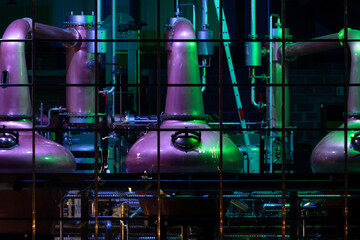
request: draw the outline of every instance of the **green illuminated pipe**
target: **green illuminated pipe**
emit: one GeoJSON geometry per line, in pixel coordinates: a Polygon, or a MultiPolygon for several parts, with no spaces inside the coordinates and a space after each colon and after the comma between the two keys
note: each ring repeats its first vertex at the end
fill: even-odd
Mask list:
{"type": "Polygon", "coordinates": [[[256,38],[256,0],[251,0],[251,36],[249,37],[253,38],[256,38]]]}

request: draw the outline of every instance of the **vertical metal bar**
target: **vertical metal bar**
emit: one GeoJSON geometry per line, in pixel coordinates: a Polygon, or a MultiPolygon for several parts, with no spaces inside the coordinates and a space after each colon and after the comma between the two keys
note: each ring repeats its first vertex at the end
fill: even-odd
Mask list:
{"type": "MultiPolygon", "coordinates": [[[[281,116],[282,120],[281,128],[282,134],[281,142],[282,146],[282,239],[286,240],[285,236],[286,232],[286,192],[285,179],[286,167],[285,162],[286,164],[285,143],[285,104],[285,87],[286,89],[285,80],[285,68],[286,70],[285,63],[286,65],[285,58],[285,54],[282,54],[281,58],[282,72],[281,76],[282,82],[282,112],[281,116]]],[[[282,52],[285,52],[285,45],[286,41],[285,36],[285,31],[286,19],[285,15],[286,11],[286,1],[282,0],[282,6],[281,17],[283,21],[282,27],[282,31],[281,44],[282,52]]]]}
{"type": "Polygon", "coordinates": [[[223,21],[225,21],[224,16],[223,8],[223,4],[222,0],[220,0],[219,7],[217,10],[219,17],[219,29],[220,33],[219,35],[220,39],[219,52],[219,87],[220,91],[219,96],[219,115],[220,147],[220,152],[219,167],[220,171],[219,182],[219,191],[220,201],[219,212],[220,210],[219,216],[220,220],[219,221],[219,240],[223,240],[223,214],[224,216],[223,201],[223,48],[224,44],[223,39],[223,21]]]}
{"type": "Polygon", "coordinates": [[[348,0],[344,0],[344,26],[345,24],[344,38],[345,42],[344,47],[344,66],[345,70],[344,75],[344,79],[345,79],[344,83],[345,95],[344,93],[345,100],[344,98],[345,104],[345,113],[344,118],[345,116],[344,129],[344,152],[345,156],[344,167],[344,240],[348,239],[349,224],[348,221],[348,143],[347,139],[348,129],[348,121],[347,123],[348,117],[348,89],[349,88],[348,81],[349,77],[348,70],[348,47],[349,49],[348,42],[348,0]]]}
{"type": "Polygon", "coordinates": [[[35,83],[36,85],[35,78],[35,38],[36,34],[35,23],[35,0],[32,0],[32,32],[33,30],[32,39],[32,61],[31,65],[32,69],[32,100],[31,98],[32,104],[32,158],[32,240],[36,240],[36,175],[35,146],[35,123],[36,125],[35,116],[35,83]]]}
{"type": "Polygon", "coordinates": [[[64,226],[63,219],[63,211],[65,198],[62,198],[60,204],[60,211],[59,215],[60,219],[59,226],[59,240],[63,240],[63,224],[64,226]]]}
{"type": "MultiPolygon", "coordinates": [[[[116,75],[115,71],[116,69],[115,65],[116,61],[116,42],[114,42],[115,36],[116,26],[115,22],[116,8],[116,4],[115,0],[112,0],[112,4],[111,19],[111,41],[112,39],[111,48],[111,64],[112,62],[111,69],[111,74],[112,84],[116,84],[116,75]]],[[[113,96],[113,118],[115,118],[115,91],[114,89],[113,96]]],[[[121,111],[122,106],[120,106],[120,110],[119,114],[123,113],[121,111]]],[[[122,96],[121,93],[121,86],[120,89],[120,96],[122,96]]],[[[120,98],[120,105],[122,105],[122,102],[120,98]]]]}
{"type": "MultiPolygon", "coordinates": [[[[161,175],[160,174],[160,123],[160,115],[161,111],[160,98],[161,86],[160,88],[161,80],[161,44],[160,39],[161,35],[160,20],[160,0],[157,0],[157,36],[156,40],[157,46],[157,129],[156,127],[157,133],[157,232],[156,237],[157,235],[157,240],[161,240],[161,224],[162,226],[161,217],[161,210],[160,179],[161,175]]],[[[167,233],[162,233],[165,234],[167,233]]]]}
{"type": "Polygon", "coordinates": [[[141,52],[140,48],[141,44],[140,42],[141,34],[140,36],[141,32],[142,31],[138,30],[138,39],[139,41],[137,43],[137,62],[136,60],[137,66],[137,72],[136,70],[137,78],[137,85],[136,90],[137,98],[137,111],[138,115],[141,115],[141,96],[140,92],[141,90],[140,86],[141,78],[141,71],[140,66],[141,52]]]}
{"type": "MultiPolygon", "coordinates": [[[[95,23],[95,67],[94,71],[95,75],[95,109],[95,121],[94,142],[95,157],[94,162],[94,175],[95,179],[94,184],[94,188],[95,194],[94,199],[95,207],[94,205],[95,215],[95,240],[99,239],[98,238],[99,225],[98,224],[98,164],[99,154],[97,145],[98,137],[98,96],[99,88],[98,84],[99,82],[99,78],[98,73],[99,75],[98,48],[98,23],[96,20],[95,23]]],[[[98,19],[98,1],[94,0],[95,2],[95,19],[98,19]]]]}
{"type": "Polygon", "coordinates": [[[273,86],[272,88],[273,80],[273,47],[274,45],[272,39],[273,41],[273,15],[270,16],[269,27],[269,56],[269,86],[268,107],[267,107],[269,114],[268,112],[269,118],[269,126],[268,124],[269,132],[269,149],[268,153],[269,159],[269,172],[272,173],[273,153],[273,134],[272,130],[273,120],[273,112],[272,114],[273,108],[273,86]]]}

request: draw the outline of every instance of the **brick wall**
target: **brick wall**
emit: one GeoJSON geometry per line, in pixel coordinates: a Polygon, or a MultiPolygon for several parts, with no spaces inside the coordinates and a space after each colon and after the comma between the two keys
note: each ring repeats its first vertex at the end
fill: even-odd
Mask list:
{"type": "MultiPolygon", "coordinates": [[[[327,67],[322,69],[308,70],[294,69],[290,70],[289,81],[290,84],[298,84],[300,85],[290,87],[290,125],[296,127],[295,136],[296,142],[300,144],[303,143],[311,145],[313,147],[319,142],[326,131],[322,131],[319,129],[325,126],[324,107],[328,105],[344,104],[344,95],[341,95],[342,86],[344,83],[344,71],[340,69],[335,69],[330,65],[327,67]],[[321,84],[317,86],[312,86],[315,84],[321,84]],[[318,129],[315,131],[310,131],[313,130],[318,129]]],[[[338,112],[339,115],[343,116],[343,112],[338,112]]]]}

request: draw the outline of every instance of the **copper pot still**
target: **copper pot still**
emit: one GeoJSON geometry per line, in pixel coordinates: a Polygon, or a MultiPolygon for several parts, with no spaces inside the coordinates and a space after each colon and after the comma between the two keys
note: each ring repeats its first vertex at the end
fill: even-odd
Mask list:
{"type": "MultiPolygon", "coordinates": [[[[219,173],[220,149],[220,136],[223,140],[222,146],[223,168],[224,173],[241,173],[243,168],[243,157],[237,147],[229,138],[214,131],[207,125],[202,95],[200,86],[189,86],[189,84],[200,84],[200,77],[196,42],[175,40],[195,40],[196,36],[192,24],[187,19],[179,18],[167,31],[165,37],[171,41],[166,43],[168,74],[167,72],[168,84],[174,84],[178,86],[168,86],[165,110],[163,117],[163,122],[160,127],[160,152],[158,152],[157,139],[157,132],[152,130],[138,140],[129,150],[126,160],[127,173],[157,173],[157,164],[158,154],[160,154],[160,173],[167,173],[193,174],[202,173],[219,173]]],[[[219,215],[218,204],[216,200],[203,199],[199,200],[171,200],[163,199],[161,203],[161,215],[219,215]]],[[[157,204],[155,199],[139,199],[144,215],[157,215],[157,204]]]]}
{"type": "MultiPolygon", "coordinates": [[[[330,132],[318,143],[313,151],[311,158],[312,170],[316,173],[343,173],[345,169],[345,132],[344,128],[345,124],[342,124],[338,130],[330,132]]],[[[352,130],[346,131],[347,149],[347,171],[350,173],[356,173],[360,172],[360,86],[349,86],[348,99],[348,110],[347,128],[352,130]]],[[[351,55],[350,84],[360,84],[360,77],[359,73],[360,65],[360,41],[349,41],[348,43],[351,55]]],[[[360,31],[356,30],[348,29],[348,38],[353,40],[360,39],[360,31]]]]}
{"type": "MultiPolygon", "coordinates": [[[[0,71],[1,75],[0,92],[0,173],[15,176],[19,174],[31,174],[33,169],[33,145],[35,145],[35,173],[74,173],[76,166],[75,159],[69,151],[59,144],[43,137],[36,132],[28,131],[33,128],[32,119],[32,114],[29,88],[25,86],[11,86],[7,84],[28,84],[28,80],[24,48],[25,42],[17,41],[7,41],[0,44],[0,71]]],[[[1,196],[0,201],[0,234],[32,234],[32,190],[25,189],[20,191],[10,190],[11,186],[4,190],[0,191],[1,196]]],[[[63,193],[56,190],[36,190],[36,233],[43,234],[50,234],[58,213],[58,203],[63,193]],[[42,220],[38,218],[47,218],[47,220],[42,220]]],[[[14,21],[7,28],[3,36],[5,40],[22,40],[26,38],[27,34],[32,33],[32,19],[25,18],[14,21]]],[[[75,32],[36,23],[36,37],[52,39],[72,39],[76,37],[75,32]]]]}

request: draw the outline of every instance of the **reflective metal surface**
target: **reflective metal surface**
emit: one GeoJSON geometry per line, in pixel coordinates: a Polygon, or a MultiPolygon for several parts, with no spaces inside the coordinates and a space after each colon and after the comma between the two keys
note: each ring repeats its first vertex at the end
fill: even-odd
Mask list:
{"type": "MultiPolygon", "coordinates": [[[[95,111],[95,87],[86,85],[95,84],[95,78],[94,71],[89,68],[87,64],[88,55],[87,50],[87,42],[79,42],[73,47],[67,48],[66,53],[66,68],[67,72],[66,77],[66,84],[85,85],[83,86],[66,86],[66,104],[68,112],[74,114],[74,117],[69,118],[71,123],[94,123],[94,118],[90,116],[93,115],[95,111]]],[[[76,25],[67,28],[75,28],[80,35],[80,39],[87,39],[87,34],[88,26],[76,25]]]]}
{"type": "MultiPolygon", "coordinates": [[[[160,128],[164,130],[169,129],[179,129],[176,131],[160,131],[160,171],[164,173],[213,173],[219,171],[220,149],[220,137],[223,137],[223,166],[224,172],[233,172],[238,173],[242,172],[243,162],[243,158],[240,152],[234,143],[228,138],[224,136],[220,136],[218,131],[200,131],[201,139],[196,139],[202,143],[196,143],[191,149],[182,149],[172,142],[174,134],[181,130],[183,135],[194,135],[193,132],[202,129],[211,129],[204,120],[195,120],[204,116],[204,111],[203,100],[200,86],[168,86],[165,113],[169,118],[163,122],[160,128]]],[[[197,54],[197,46],[195,42],[176,42],[175,39],[196,39],[192,24],[188,20],[182,19],[175,23],[174,27],[169,29],[166,34],[166,38],[175,40],[166,44],[166,49],[168,52],[168,84],[200,84],[200,78],[197,54]]],[[[132,147],[128,153],[126,163],[128,172],[133,173],[143,173],[141,172],[154,173],[157,171],[157,132],[154,131],[147,134],[138,140],[132,147]]],[[[184,141],[177,139],[176,141],[184,141]]]]}
{"type": "MultiPolygon", "coordinates": [[[[4,124],[8,128],[19,128],[19,144],[13,148],[9,149],[0,149],[0,173],[32,173],[32,157],[33,153],[32,148],[33,143],[32,138],[32,131],[21,131],[21,129],[30,129],[32,126],[31,122],[22,121],[4,122],[0,122],[0,126],[4,124]]],[[[36,173],[70,173],[75,171],[76,165],[73,155],[69,151],[59,144],[43,137],[37,133],[35,133],[35,151],[36,173]]]]}
{"type": "MultiPolygon", "coordinates": [[[[0,72],[8,71],[8,84],[28,84],[28,79],[26,62],[25,57],[25,42],[1,42],[0,51],[0,72]]],[[[0,115],[16,115],[31,114],[31,105],[29,88],[26,86],[8,86],[5,88],[0,88],[0,115]]],[[[11,23],[4,32],[2,39],[7,39],[20,40],[25,39],[27,34],[31,31],[31,19],[20,19],[11,23]]]]}
{"type": "MultiPolygon", "coordinates": [[[[345,151],[345,137],[344,124],[336,131],[330,132],[319,142],[313,151],[311,158],[312,170],[317,173],[344,173],[345,151]]],[[[348,130],[346,135],[347,143],[347,150],[348,172],[360,172],[360,153],[357,149],[356,140],[354,138],[360,130],[360,86],[349,86],[348,101],[348,111],[347,128],[354,129],[359,129],[357,130],[348,130]]],[[[351,56],[350,84],[360,84],[360,79],[359,71],[360,67],[360,41],[350,41],[348,44],[350,48],[351,56]]],[[[360,39],[360,31],[348,29],[348,39],[360,39]]]]}

